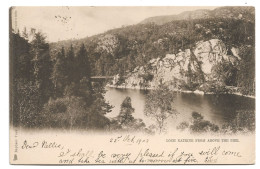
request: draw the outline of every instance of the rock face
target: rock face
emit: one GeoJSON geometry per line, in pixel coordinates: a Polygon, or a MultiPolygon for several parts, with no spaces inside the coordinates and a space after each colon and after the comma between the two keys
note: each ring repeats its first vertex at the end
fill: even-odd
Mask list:
{"type": "Polygon", "coordinates": [[[97,50],[100,51],[107,51],[105,52],[112,54],[113,56],[114,52],[114,50],[117,46],[118,48],[118,38],[116,36],[109,34],[105,35],[100,37],[98,42],[98,46],[97,50]]]}
{"type": "MultiPolygon", "coordinates": [[[[225,44],[220,40],[216,39],[212,39],[208,41],[204,41],[197,42],[195,47],[191,50],[192,49],[187,49],[176,54],[167,54],[163,59],[159,58],[150,60],[148,64],[144,66],[140,67],[136,67],[133,72],[130,72],[127,76],[124,83],[120,86],[127,88],[156,88],[161,84],[165,84],[174,90],[182,88],[181,84],[186,84],[192,81],[197,83],[201,85],[204,83],[214,79],[215,74],[214,72],[214,68],[217,64],[228,63],[235,65],[239,61],[239,57],[238,52],[233,46],[232,51],[233,55],[227,55],[227,48],[225,44]]],[[[113,84],[116,84],[117,75],[114,79],[113,84]]]]}
{"type": "Polygon", "coordinates": [[[227,51],[227,50],[224,43],[221,41],[217,39],[213,39],[205,42],[198,42],[196,45],[196,49],[194,50],[194,54],[199,62],[202,62],[201,67],[202,71],[206,74],[210,74],[213,66],[217,63],[220,62],[228,60],[227,51]]]}

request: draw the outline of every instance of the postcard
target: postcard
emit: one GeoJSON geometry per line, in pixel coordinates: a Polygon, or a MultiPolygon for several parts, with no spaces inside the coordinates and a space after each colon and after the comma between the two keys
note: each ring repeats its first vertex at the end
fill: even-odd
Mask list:
{"type": "Polygon", "coordinates": [[[16,6],[10,8],[9,42],[10,82],[10,164],[52,164],[71,165],[150,164],[255,164],[255,8],[250,6],[129,6],[93,6],[70,6],[36,7],[16,6]]]}

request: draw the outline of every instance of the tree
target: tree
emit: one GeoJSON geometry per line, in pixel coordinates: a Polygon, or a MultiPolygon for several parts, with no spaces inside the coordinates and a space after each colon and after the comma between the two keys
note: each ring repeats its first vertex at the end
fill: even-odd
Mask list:
{"type": "Polygon", "coordinates": [[[93,104],[93,105],[97,105],[95,106],[99,114],[104,115],[112,111],[113,106],[111,105],[107,102],[106,101],[104,96],[106,92],[105,88],[104,87],[104,83],[103,85],[100,81],[99,83],[93,83],[92,87],[93,89],[93,100],[95,100],[93,104]]]}
{"type": "Polygon", "coordinates": [[[144,112],[146,116],[150,117],[156,121],[158,129],[159,129],[159,133],[164,132],[162,131],[166,130],[166,121],[169,117],[173,115],[177,115],[177,111],[175,110],[173,105],[174,101],[174,97],[173,93],[170,92],[168,88],[161,86],[160,86],[155,90],[151,91],[146,97],[145,104],[145,108],[144,112]]]}
{"type": "Polygon", "coordinates": [[[40,97],[40,102],[39,106],[41,106],[48,101],[49,97],[52,95],[53,89],[53,85],[50,79],[51,77],[52,68],[52,64],[49,52],[49,44],[45,41],[46,37],[40,32],[36,33],[33,40],[32,39],[30,53],[32,57],[33,70],[33,78],[34,82],[38,88],[39,89],[40,97]]]}
{"type": "Polygon", "coordinates": [[[54,85],[55,95],[55,97],[59,97],[62,96],[64,89],[64,88],[68,82],[68,77],[66,71],[65,53],[63,46],[60,52],[59,52],[54,65],[51,78],[54,85]]]}
{"type": "Polygon", "coordinates": [[[131,98],[127,96],[124,100],[121,105],[120,112],[118,116],[119,123],[122,125],[126,125],[133,121],[134,119],[135,118],[131,115],[134,113],[134,108],[132,106],[131,102],[131,98]]]}
{"type": "Polygon", "coordinates": [[[134,113],[134,109],[132,106],[131,102],[131,98],[127,96],[122,103],[121,106],[120,112],[118,116],[110,121],[110,129],[114,130],[133,131],[144,131],[142,132],[149,130],[144,127],[146,126],[142,119],[135,119],[132,114],[134,113]]]}
{"type": "Polygon", "coordinates": [[[134,56],[130,54],[130,55],[127,56],[127,67],[129,71],[132,71],[136,66],[135,60],[134,56]]]}
{"type": "Polygon", "coordinates": [[[236,67],[229,62],[225,61],[222,62],[224,63],[217,63],[217,64],[213,66],[212,71],[214,75],[218,80],[219,81],[225,83],[225,85],[232,86],[237,86],[237,71],[238,71],[236,67]]]}
{"type": "Polygon", "coordinates": [[[82,97],[86,103],[86,105],[90,105],[93,101],[93,97],[92,97],[93,95],[92,86],[90,82],[90,79],[88,79],[85,77],[83,77],[80,81],[78,88],[77,96],[82,97]]]}
{"type": "Polygon", "coordinates": [[[74,72],[75,68],[75,58],[74,49],[72,45],[71,43],[71,45],[66,58],[66,70],[68,78],[68,81],[75,81],[75,70],[74,72]]]}
{"type": "Polygon", "coordinates": [[[79,51],[77,55],[77,65],[76,63],[77,71],[76,69],[77,75],[76,80],[78,81],[82,79],[84,77],[88,80],[90,80],[91,74],[91,70],[89,60],[88,58],[86,49],[84,44],[82,44],[79,51]]]}
{"type": "Polygon", "coordinates": [[[12,67],[13,78],[15,79],[19,78],[23,78],[28,80],[32,77],[31,72],[32,66],[31,61],[31,57],[29,52],[30,50],[30,45],[28,42],[28,41],[21,37],[17,34],[12,33],[10,37],[10,56],[12,67]]]}
{"type": "Polygon", "coordinates": [[[140,87],[144,89],[147,89],[149,86],[150,88],[149,83],[150,82],[153,80],[154,76],[154,75],[149,72],[147,72],[143,74],[139,74],[138,77],[143,79],[142,83],[141,81],[140,83],[140,87]]]}
{"type": "Polygon", "coordinates": [[[37,120],[36,116],[39,110],[38,106],[39,94],[35,84],[31,82],[32,78],[32,73],[31,68],[32,70],[31,56],[29,52],[30,50],[30,45],[26,39],[22,38],[19,34],[11,33],[10,36],[10,96],[11,100],[10,113],[10,122],[15,126],[19,125],[25,127],[35,127],[37,120]]]}
{"type": "Polygon", "coordinates": [[[28,40],[28,34],[25,26],[24,29],[22,33],[22,37],[27,40],[28,40]]]}
{"type": "Polygon", "coordinates": [[[255,95],[255,51],[254,53],[255,48],[254,46],[252,47],[245,47],[241,48],[241,52],[240,57],[241,55],[242,60],[239,66],[238,67],[239,71],[238,72],[238,77],[237,82],[239,87],[241,87],[241,90],[242,94],[249,95],[255,95]]]}

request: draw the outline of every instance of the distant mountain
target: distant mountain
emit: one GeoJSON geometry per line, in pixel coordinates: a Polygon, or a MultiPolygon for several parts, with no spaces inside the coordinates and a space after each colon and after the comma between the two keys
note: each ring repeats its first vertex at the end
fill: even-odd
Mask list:
{"type": "Polygon", "coordinates": [[[168,22],[179,20],[201,19],[214,18],[227,18],[244,19],[249,21],[253,21],[254,20],[255,12],[255,8],[253,7],[220,7],[213,10],[208,10],[204,9],[192,11],[189,11],[183,12],[177,15],[173,15],[159,16],[151,17],[144,20],[140,23],[143,24],[150,23],[154,23],[160,25],[164,24],[168,22]]]}

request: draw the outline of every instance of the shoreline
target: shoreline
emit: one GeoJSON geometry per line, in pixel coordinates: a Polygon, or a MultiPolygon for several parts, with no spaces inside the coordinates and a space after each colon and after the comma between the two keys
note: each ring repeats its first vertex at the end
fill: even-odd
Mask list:
{"type": "MultiPolygon", "coordinates": [[[[133,87],[119,86],[111,85],[107,84],[106,87],[120,89],[124,89],[139,90],[154,90],[154,88],[146,88],[146,89],[138,87],[133,87]]],[[[171,90],[171,91],[183,93],[193,93],[199,95],[211,95],[215,93],[207,92],[208,93],[198,90],[192,91],[186,90],[182,90],[174,89],[176,90],[171,90]]],[[[236,92],[232,93],[229,94],[234,95],[250,98],[253,99],[256,99],[256,96],[248,95],[244,95],[240,93],[236,92]]]]}

